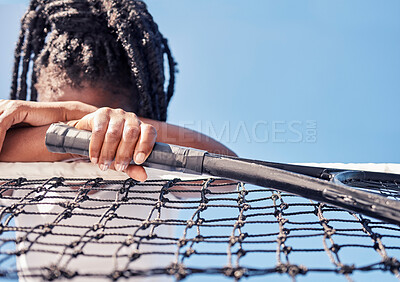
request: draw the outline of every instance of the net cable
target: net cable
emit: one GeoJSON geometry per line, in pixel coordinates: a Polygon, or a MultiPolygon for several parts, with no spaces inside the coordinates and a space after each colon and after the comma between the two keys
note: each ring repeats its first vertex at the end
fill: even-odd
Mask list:
{"type": "Polygon", "coordinates": [[[210,275],[228,278],[234,280],[278,274],[286,275],[291,281],[300,276],[321,273],[342,276],[350,282],[357,273],[373,272],[400,279],[400,227],[286,193],[246,184],[216,181],[212,178],[199,180],[182,180],[178,179],[152,180],[141,183],[132,179],[114,180],[53,177],[48,179],[30,180],[26,178],[0,179],[1,208],[0,243],[0,277],[11,278],[21,277],[51,281],[59,279],[93,278],[113,281],[134,277],[169,277],[180,280],[199,275],[210,275]],[[42,263],[15,266],[14,259],[24,257],[29,261],[29,255],[47,257],[42,263]],[[103,272],[82,267],[87,259],[106,265],[103,272]],[[138,266],[142,259],[152,259],[160,258],[164,263],[146,265],[138,266]],[[126,212],[134,208],[144,211],[143,215],[126,212]],[[163,232],[163,228],[170,228],[173,232],[163,232]],[[359,251],[365,259],[366,263],[360,260],[359,251]],[[321,259],[310,259],[316,255],[321,259]]]}

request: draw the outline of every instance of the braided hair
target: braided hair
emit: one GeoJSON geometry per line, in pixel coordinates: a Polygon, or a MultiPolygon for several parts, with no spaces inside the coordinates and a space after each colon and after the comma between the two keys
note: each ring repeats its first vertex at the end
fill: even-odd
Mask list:
{"type": "Polygon", "coordinates": [[[175,63],[166,40],[159,31],[157,25],[147,10],[145,3],[135,0],[31,0],[28,10],[21,20],[21,29],[15,52],[15,57],[10,99],[27,100],[27,81],[30,73],[30,100],[37,101],[37,90],[35,86],[44,69],[53,73],[52,75],[67,82],[70,86],[79,87],[88,82],[95,86],[99,84],[109,88],[128,90],[129,98],[136,113],[140,116],[165,121],[167,114],[167,107],[174,92],[175,68],[175,63]],[[168,87],[165,86],[164,65],[164,54],[168,59],[169,77],[168,87]]]}

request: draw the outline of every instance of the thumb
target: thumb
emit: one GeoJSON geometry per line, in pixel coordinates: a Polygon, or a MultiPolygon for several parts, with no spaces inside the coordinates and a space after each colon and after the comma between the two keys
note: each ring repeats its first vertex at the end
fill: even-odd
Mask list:
{"type": "Polygon", "coordinates": [[[142,166],[133,165],[129,165],[125,171],[126,174],[130,177],[136,180],[143,182],[147,179],[147,174],[145,170],[142,166]]]}
{"type": "Polygon", "coordinates": [[[93,116],[92,114],[88,114],[80,119],[81,120],[76,120],[68,121],[67,124],[81,130],[85,130],[92,131],[93,125],[93,116]]]}

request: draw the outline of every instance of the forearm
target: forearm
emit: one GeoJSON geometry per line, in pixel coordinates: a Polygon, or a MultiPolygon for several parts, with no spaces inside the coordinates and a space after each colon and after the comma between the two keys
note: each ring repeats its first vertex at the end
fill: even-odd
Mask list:
{"type": "MultiPolygon", "coordinates": [[[[39,126],[15,128],[7,130],[5,141],[0,153],[0,161],[5,162],[29,162],[52,161],[58,161],[74,157],[69,154],[56,154],[48,152],[44,141],[46,131],[49,125],[44,126],[39,126]]],[[[151,124],[157,129],[157,141],[206,150],[213,153],[236,156],[233,152],[225,146],[211,138],[207,136],[197,132],[177,126],[158,121],[141,118],[143,122],[151,124]]],[[[50,110],[46,112],[52,114],[51,118],[47,115],[47,122],[68,121],[81,118],[83,116],[96,110],[98,108],[79,102],[71,102],[69,103],[48,103],[45,108],[50,110]]]]}
{"type": "Polygon", "coordinates": [[[60,154],[50,153],[45,146],[45,135],[49,126],[41,126],[39,127],[28,127],[12,129],[8,130],[3,147],[0,153],[0,162],[34,162],[55,161],[59,161],[72,158],[72,154],[60,154]]]}
{"type": "MultiPolygon", "coordinates": [[[[140,118],[141,121],[153,125],[157,131],[157,142],[167,143],[200,149],[208,151],[212,153],[221,154],[223,155],[238,156],[227,147],[221,143],[208,136],[192,130],[178,126],[155,120],[144,118],[140,118]]],[[[76,104],[71,104],[66,110],[65,121],[68,121],[78,119],[89,113],[93,112],[98,108],[77,101],[76,104]]]]}
{"type": "Polygon", "coordinates": [[[192,130],[178,126],[169,124],[164,122],[157,121],[144,118],[141,118],[142,121],[148,123],[152,125],[156,128],[157,132],[157,142],[167,143],[172,144],[200,149],[205,150],[211,153],[233,156],[237,156],[236,154],[224,145],[219,142],[208,136],[192,130]]]}
{"type": "Polygon", "coordinates": [[[5,100],[3,105],[10,114],[6,117],[12,120],[12,128],[7,127],[7,120],[3,119],[2,122],[3,127],[0,127],[0,131],[4,131],[6,136],[2,145],[0,155],[0,161],[7,162],[51,161],[58,161],[71,157],[71,155],[53,154],[47,151],[44,141],[46,131],[49,125],[54,122],[74,120],[82,118],[84,116],[97,110],[98,108],[81,102],[72,101],[66,102],[38,102],[16,101],[5,100]],[[30,128],[25,126],[30,124],[30,128]]]}

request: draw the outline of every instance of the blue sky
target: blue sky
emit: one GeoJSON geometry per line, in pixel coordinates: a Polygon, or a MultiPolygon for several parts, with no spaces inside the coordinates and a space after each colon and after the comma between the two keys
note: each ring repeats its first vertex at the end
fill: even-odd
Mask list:
{"type": "MultiPolygon", "coordinates": [[[[400,67],[400,2],[396,1],[326,1],[276,1],[254,0],[250,1],[224,0],[191,1],[183,0],[155,1],[147,0],[148,6],[164,36],[168,38],[179,69],[176,92],[169,109],[169,122],[186,126],[207,133],[223,142],[243,157],[285,162],[400,162],[398,143],[400,139],[399,117],[400,67]]],[[[25,1],[4,1],[0,2],[0,18],[2,61],[0,68],[0,97],[8,98],[13,50],[25,1]]]]}

